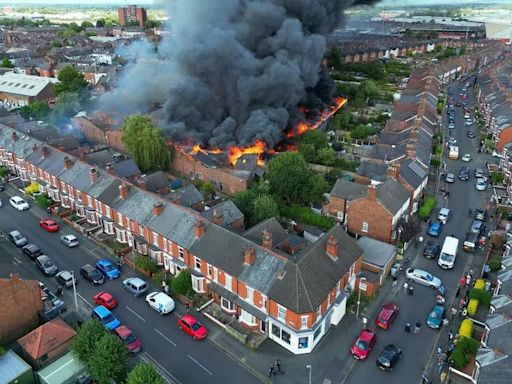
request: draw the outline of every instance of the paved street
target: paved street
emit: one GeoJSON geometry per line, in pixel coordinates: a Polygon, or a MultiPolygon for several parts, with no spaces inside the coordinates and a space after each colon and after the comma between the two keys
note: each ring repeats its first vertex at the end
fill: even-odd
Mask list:
{"type": "MultiPolygon", "coordinates": [[[[107,282],[99,287],[94,287],[84,280],[79,278],[78,285],[80,312],[87,313],[91,310],[85,306],[91,306],[93,295],[101,290],[105,290],[113,294],[119,301],[119,306],[113,310],[114,314],[140,338],[143,344],[142,359],[155,361],[168,378],[181,383],[226,383],[226,377],[232,383],[256,383],[260,381],[228,356],[222,353],[208,340],[197,342],[182,333],[177,326],[175,313],[163,317],[147,306],[143,297],[135,298],[122,289],[121,280],[136,274],[126,266],[120,279],[107,282]]],[[[60,243],[59,238],[63,233],[75,233],[64,225],[58,233],[47,233],[38,226],[39,219],[32,211],[18,212],[8,204],[8,195],[1,191],[0,196],[4,204],[0,211],[0,230],[6,235],[13,229],[19,229],[30,242],[34,242],[57,263],[59,269],[72,269],[78,277],[80,267],[87,263],[94,264],[97,256],[102,256],[105,252],[87,239],[79,238],[82,242],[78,248],[68,249],[60,243]]],[[[57,286],[53,278],[46,278],[37,269],[32,261],[5,239],[0,239],[0,277],[6,277],[12,272],[18,273],[21,277],[41,280],[54,290],[57,286]]],[[[65,291],[65,303],[72,307],[72,289],[65,291]]],[[[210,332],[221,332],[217,329],[209,328],[210,332]]],[[[181,306],[176,311],[185,312],[181,306]]]]}

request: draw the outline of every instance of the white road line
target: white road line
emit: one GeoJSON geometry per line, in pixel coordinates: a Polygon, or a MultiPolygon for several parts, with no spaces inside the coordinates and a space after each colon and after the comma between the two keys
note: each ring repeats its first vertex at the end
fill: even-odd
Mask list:
{"type": "Polygon", "coordinates": [[[139,357],[140,359],[146,362],[150,362],[156,366],[156,368],[164,373],[164,380],[165,380],[169,383],[181,384],[181,382],[172,374],[168,371],[158,362],[147,352],[143,352],[139,357]],[[169,376],[166,379],[165,375],[169,376]]]}
{"type": "Polygon", "coordinates": [[[200,363],[189,354],[186,355],[199,366],[210,375],[212,375],[214,374],[205,367],[205,366],[200,363]]]}
{"type": "Polygon", "coordinates": [[[23,262],[23,261],[15,257],[12,258],[19,264],[22,264],[23,262]]]}
{"type": "Polygon", "coordinates": [[[175,347],[176,347],[176,343],[175,343],[167,337],[160,331],[158,329],[154,328],[155,332],[156,332],[163,338],[168,342],[174,346],[175,347]]]}
{"type": "Polygon", "coordinates": [[[147,321],[133,310],[130,307],[126,306],[125,308],[141,320],[141,321],[145,322],[147,321]]]}

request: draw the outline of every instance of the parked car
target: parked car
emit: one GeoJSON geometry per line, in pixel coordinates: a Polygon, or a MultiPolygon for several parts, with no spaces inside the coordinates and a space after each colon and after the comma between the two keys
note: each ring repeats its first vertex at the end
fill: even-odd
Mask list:
{"type": "Polygon", "coordinates": [[[175,305],[174,301],[171,297],[166,294],[162,292],[153,292],[148,294],[145,299],[149,306],[154,309],[162,315],[167,314],[171,312],[175,309],[175,305]]]}
{"type": "Polygon", "coordinates": [[[29,205],[25,200],[18,196],[14,196],[10,198],[10,204],[19,211],[27,210],[29,209],[29,205]]]}
{"type": "Polygon", "coordinates": [[[41,255],[36,258],[35,262],[37,267],[47,276],[51,276],[55,275],[58,271],[58,269],[56,265],[51,258],[45,255],[41,255]]]}
{"type": "Polygon", "coordinates": [[[427,325],[432,328],[437,329],[439,329],[442,323],[442,321],[444,317],[445,312],[445,308],[444,306],[440,304],[436,304],[433,308],[429,315],[427,319],[427,325]]]}
{"type": "Polygon", "coordinates": [[[458,180],[467,181],[468,181],[470,176],[470,171],[469,167],[464,166],[460,169],[458,177],[460,179],[458,180]]]}
{"type": "Polygon", "coordinates": [[[14,230],[9,233],[8,237],[11,242],[15,244],[18,248],[22,247],[26,245],[28,241],[27,240],[18,230],[14,230]]]}
{"type": "Polygon", "coordinates": [[[479,220],[485,222],[486,220],[487,214],[486,210],[482,209],[476,209],[475,212],[474,218],[475,220],[479,220]]]}
{"type": "Polygon", "coordinates": [[[448,141],[450,146],[456,145],[457,144],[457,140],[455,139],[456,138],[450,137],[448,141]]]}
{"type": "Polygon", "coordinates": [[[470,228],[470,232],[478,234],[480,236],[484,235],[487,229],[485,224],[483,221],[474,219],[476,220],[473,220],[470,228]]]}
{"type": "Polygon", "coordinates": [[[123,342],[125,347],[129,353],[135,353],[139,352],[142,348],[142,344],[140,340],[135,336],[127,326],[121,325],[114,330],[114,332],[123,342]]]}
{"type": "Polygon", "coordinates": [[[351,347],[351,353],[354,358],[360,360],[366,360],[374,345],[376,341],[377,336],[375,330],[367,328],[364,328],[356,339],[351,347]]]}
{"type": "Polygon", "coordinates": [[[114,316],[110,310],[103,306],[99,305],[92,310],[91,316],[93,319],[95,318],[99,320],[104,326],[106,328],[111,331],[115,330],[115,329],[121,325],[119,320],[114,316]]]}
{"type": "Polygon", "coordinates": [[[41,219],[39,223],[40,227],[48,232],[56,232],[58,231],[60,227],[58,223],[51,219],[47,218],[48,219],[41,219]]]}
{"type": "Polygon", "coordinates": [[[376,326],[386,330],[389,328],[397,316],[399,312],[399,307],[392,303],[387,303],[382,306],[380,311],[375,321],[376,326]]]}
{"type": "Polygon", "coordinates": [[[424,249],[423,254],[426,257],[431,259],[435,259],[439,256],[441,249],[439,242],[435,241],[428,241],[424,249]]]}
{"type": "Polygon", "coordinates": [[[3,203],[1,199],[0,200],[0,208],[3,207],[3,203]]]}
{"type": "Polygon", "coordinates": [[[115,308],[118,304],[117,300],[109,293],[102,291],[93,296],[93,300],[96,304],[105,306],[106,308],[111,309],[115,308]]]}
{"type": "Polygon", "coordinates": [[[448,183],[454,183],[455,179],[455,175],[452,173],[447,173],[445,177],[445,181],[448,183]]]}
{"type": "Polygon", "coordinates": [[[460,159],[464,162],[470,162],[472,159],[472,155],[470,154],[464,154],[462,158],[460,159]]]}
{"type": "Polygon", "coordinates": [[[470,138],[475,138],[476,136],[474,132],[470,130],[471,131],[467,131],[467,137],[470,138]]]}
{"type": "Polygon", "coordinates": [[[147,292],[148,288],[148,284],[143,280],[139,278],[135,277],[130,278],[126,279],[122,282],[124,288],[133,294],[137,297],[147,292]]]}
{"type": "Polygon", "coordinates": [[[81,277],[87,280],[92,284],[95,285],[99,285],[104,283],[104,277],[101,273],[101,272],[89,264],[86,264],[81,267],[80,272],[81,277]]]}
{"type": "Polygon", "coordinates": [[[455,124],[452,122],[453,123],[449,123],[448,126],[449,129],[455,129],[455,124]]]}
{"type": "Polygon", "coordinates": [[[484,171],[480,168],[476,168],[478,169],[475,169],[474,173],[474,177],[477,178],[483,178],[485,175],[484,171]]]}
{"type": "Polygon", "coordinates": [[[388,344],[383,350],[376,361],[377,367],[385,371],[391,371],[398,361],[402,355],[402,351],[396,346],[392,344],[388,344]]]}
{"type": "Polygon", "coordinates": [[[424,270],[415,268],[410,268],[406,270],[406,277],[408,280],[416,282],[422,285],[428,286],[428,287],[440,289],[442,287],[442,283],[440,279],[434,276],[428,272],[424,270]]]}
{"type": "Polygon", "coordinates": [[[428,235],[435,237],[438,237],[440,234],[442,228],[442,224],[441,223],[433,222],[429,227],[428,231],[428,235]]]}
{"type": "Polygon", "coordinates": [[[36,245],[34,244],[28,244],[24,246],[23,246],[22,250],[25,255],[26,255],[33,260],[34,260],[39,256],[43,254],[42,250],[36,245]]]}
{"type": "Polygon", "coordinates": [[[187,334],[191,336],[196,340],[201,340],[207,337],[207,331],[206,327],[199,322],[195,317],[189,314],[186,314],[178,320],[178,324],[179,328],[187,334]]]}
{"type": "Polygon", "coordinates": [[[485,191],[487,188],[487,184],[483,178],[477,178],[475,181],[475,187],[477,191],[485,191]]]}
{"type": "Polygon", "coordinates": [[[60,237],[61,242],[69,248],[75,247],[79,245],[79,242],[75,235],[68,234],[70,235],[64,235],[60,237]]]}
{"type": "Polygon", "coordinates": [[[451,215],[451,213],[450,209],[446,208],[441,208],[438,213],[437,218],[442,224],[446,224],[446,223],[451,215]]]}
{"type": "Polygon", "coordinates": [[[120,276],[120,272],[117,266],[115,266],[110,260],[103,258],[105,259],[101,259],[96,262],[96,268],[108,279],[115,279],[119,277],[120,276]]]}
{"type": "MultiPolygon", "coordinates": [[[[58,283],[66,288],[69,288],[73,286],[74,274],[69,271],[65,270],[63,270],[56,274],[56,279],[58,283]]],[[[75,286],[77,284],[76,280],[75,282],[75,286]]]]}
{"type": "Polygon", "coordinates": [[[5,186],[4,182],[0,181],[0,192],[3,192],[5,190],[5,186]]]}

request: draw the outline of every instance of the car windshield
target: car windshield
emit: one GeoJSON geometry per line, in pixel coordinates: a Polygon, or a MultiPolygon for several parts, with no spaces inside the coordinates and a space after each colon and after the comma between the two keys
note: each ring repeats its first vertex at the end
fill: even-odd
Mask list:
{"type": "Polygon", "coordinates": [[[21,234],[14,236],[15,241],[16,240],[18,240],[22,239],[22,235],[21,234]]]}
{"type": "Polygon", "coordinates": [[[444,254],[441,254],[440,259],[444,261],[450,262],[453,261],[453,256],[446,253],[442,253],[444,254]]]}
{"type": "Polygon", "coordinates": [[[53,265],[52,261],[48,259],[45,262],[44,260],[43,266],[46,267],[52,267],[53,265]]]}
{"type": "Polygon", "coordinates": [[[361,350],[367,350],[368,348],[368,343],[365,341],[361,339],[358,339],[355,344],[356,347],[361,350]]]}
{"type": "Polygon", "coordinates": [[[103,318],[103,323],[106,324],[113,322],[115,319],[113,315],[111,314],[109,314],[103,318]]]}
{"type": "Polygon", "coordinates": [[[198,322],[194,322],[196,323],[191,324],[191,329],[195,331],[199,330],[201,328],[201,324],[198,322]]]}
{"type": "Polygon", "coordinates": [[[383,365],[386,366],[390,366],[390,361],[385,355],[381,355],[379,358],[379,362],[383,365]]]}
{"type": "Polygon", "coordinates": [[[434,310],[434,311],[431,312],[430,317],[434,319],[437,319],[441,317],[441,315],[434,310]]]}
{"type": "Polygon", "coordinates": [[[111,264],[108,264],[104,265],[105,270],[107,271],[111,271],[115,269],[115,267],[111,264]]]}
{"type": "Polygon", "coordinates": [[[90,275],[92,277],[90,278],[96,279],[100,279],[102,276],[100,272],[96,270],[93,270],[90,275]]]}
{"type": "Polygon", "coordinates": [[[124,340],[126,344],[130,344],[136,341],[136,337],[132,334],[131,333],[127,335],[124,339],[124,340]]]}

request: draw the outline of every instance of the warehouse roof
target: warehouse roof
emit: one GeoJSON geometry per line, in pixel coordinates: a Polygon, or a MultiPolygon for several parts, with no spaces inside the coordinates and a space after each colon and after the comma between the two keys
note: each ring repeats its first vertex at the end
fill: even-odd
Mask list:
{"type": "Polygon", "coordinates": [[[57,82],[57,80],[52,78],[18,74],[10,72],[0,76],[0,92],[4,93],[8,93],[26,96],[37,96],[48,84],[57,82]]]}

